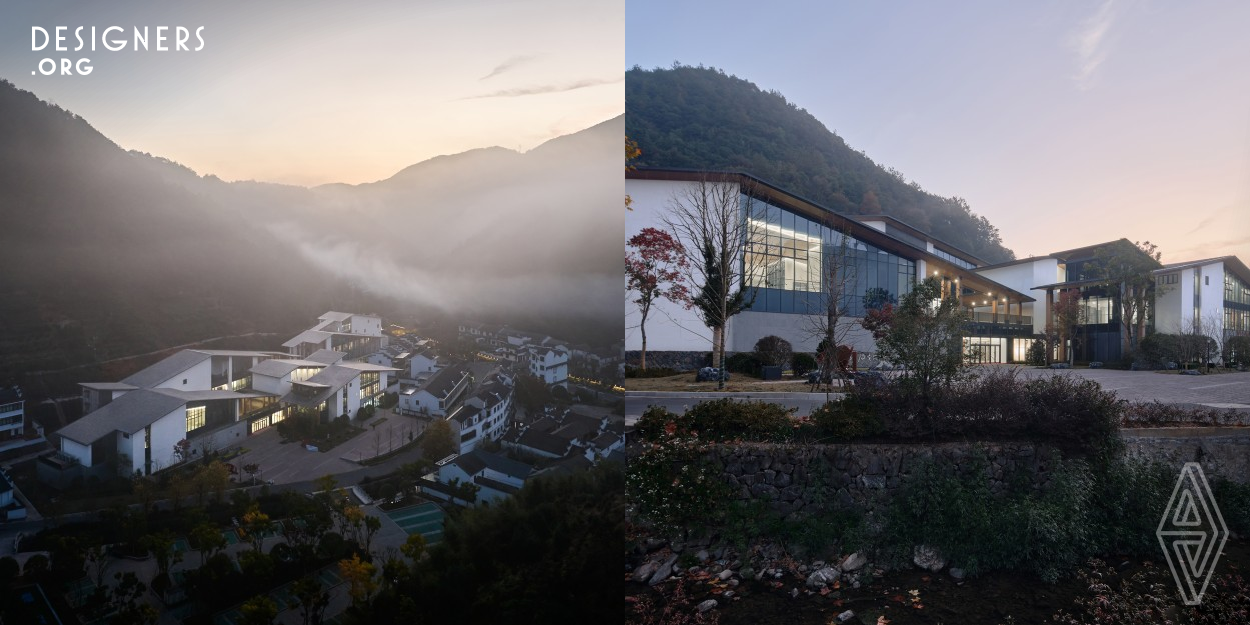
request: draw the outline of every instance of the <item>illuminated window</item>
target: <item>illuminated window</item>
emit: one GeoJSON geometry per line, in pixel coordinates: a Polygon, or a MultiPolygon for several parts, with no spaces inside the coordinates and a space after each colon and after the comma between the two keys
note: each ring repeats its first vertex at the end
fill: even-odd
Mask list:
{"type": "Polygon", "coordinates": [[[186,431],[189,432],[205,426],[206,422],[206,408],[203,406],[197,406],[195,407],[188,407],[186,411],[186,431]]]}

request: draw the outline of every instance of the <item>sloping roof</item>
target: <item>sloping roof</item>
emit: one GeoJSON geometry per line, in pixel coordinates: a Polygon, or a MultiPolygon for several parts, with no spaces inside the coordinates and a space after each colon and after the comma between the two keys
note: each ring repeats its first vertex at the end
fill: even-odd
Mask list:
{"type": "Polygon", "coordinates": [[[310,377],[307,381],[316,384],[325,385],[336,390],[345,386],[351,381],[360,375],[360,371],[347,367],[335,364],[327,366],[317,373],[310,377]]]}
{"type": "Polygon", "coordinates": [[[193,350],[182,350],[122,380],[123,383],[143,388],[154,387],[184,372],[194,366],[211,358],[210,354],[193,350]]]}
{"type": "Polygon", "coordinates": [[[481,409],[472,405],[465,404],[459,407],[449,418],[454,420],[462,424],[468,424],[473,417],[481,413],[481,409]]]}
{"type": "Polygon", "coordinates": [[[283,344],[284,347],[296,347],[304,343],[322,343],[335,333],[316,330],[306,330],[297,335],[283,344]]]}
{"type": "Polygon", "coordinates": [[[475,476],[472,481],[480,486],[511,495],[518,492],[521,488],[482,476],[475,476]]]}
{"type": "Polygon", "coordinates": [[[333,321],[340,322],[351,318],[353,314],[334,311],[329,311],[318,317],[318,321],[333,321]]]}
{"type": "Polygon", "coordinates": [[[936,237],[900,219],[888,215],[878,214],[876,215],[850,215],[849,217],[862,223],[870,221],[880,221],[890,223],[917,237],[922,237],[933,243],[938,244],[945,248],[943,251],[960,257],[964,260],[983,266],[987,261],[961,248],[936,237]]]}
{"type": "Polygon", "coordinates": [[[445,398],[460,382],[467,374],[467,368],[463,365],[457,365],[440,370],[434,374],[424,386],[418,391],[424,391],[440,399],[445,398]]]}
{"type": "Polygon", "coordinates": [[[147,389],[138,389],[129,392],[101,408],[82,417],[59,430],[57,434],[85,445],[89,445],[115,431],[119,431],[131,434],[140,430],[185,405],[189,400],[169,394],[147,389]]]}
{"type": "Polygon", "coordinates": [[[139,388],[134,385],[116,382],[104,382],[102,383],[88,382],[86,383],[80,383],[78,385],[88,389],[104,391],[132,390],[139,388]]]}
{"type": "Polygon", "coordinates": [[[535,430],[531,428],[527,430],[517,439],[517,443],[523,446],[542,451],[558,456],[562,456],[567,452],[570,445],[570,441],[552,434],[535,430]]]}
{"type": "Polygon", "coordinates": [[[285,356],[286,354],[282,352],[245,350],[212,350],[196,349],[195,351],[213,356],[228,357],[260,357],[271,358],[279,356],[285,356]]]}
{"type": "Polygon", "coordinates": [[[312,353],[304,358],[307,360],[324,364],[329,365],[337,363],[345,357],[346,353],[323,348],[312,353]]]}
{"type": "Polygon", "coordinates": [[[335,366],[354,370],[362,372],[400,371],[402,369],[360,361],[342,361],[333,364],[335,366]]]}

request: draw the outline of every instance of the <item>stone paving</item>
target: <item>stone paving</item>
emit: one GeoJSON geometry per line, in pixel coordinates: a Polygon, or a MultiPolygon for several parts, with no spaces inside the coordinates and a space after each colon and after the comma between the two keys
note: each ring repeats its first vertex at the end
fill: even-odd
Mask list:
{"type": "MultiPolygon", "coordinates": [[[[1029,378],[1056,374],[1077,376],[1096,381],[1106,390],[1113,391],[1122,399],[1133,401],[1157,401],[1165,403],[1195,404],[1207,406],[1250,410],[1250,372],[1233,372],[1193,376],[1181,375],[1174,372],[1132,371],[1104,369],[1086,369],[1056,370],[1018,367],[1019,375],[1029,378]]],[[[989,365],[977,369],[993,367],[1003,368],[1007,365],[989,365]]]]}

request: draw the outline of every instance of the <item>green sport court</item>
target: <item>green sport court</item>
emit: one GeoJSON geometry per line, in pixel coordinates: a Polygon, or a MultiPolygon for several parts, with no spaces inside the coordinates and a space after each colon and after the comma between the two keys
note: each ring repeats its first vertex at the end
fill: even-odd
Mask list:
{"type": "Polygon", "coordinates": [[[386,512],[387,516],[409,534],[420,533],[425,539],[427,544],[434,544],[441,541],[445,514],[435,503],[424,503],[386,512]]]}

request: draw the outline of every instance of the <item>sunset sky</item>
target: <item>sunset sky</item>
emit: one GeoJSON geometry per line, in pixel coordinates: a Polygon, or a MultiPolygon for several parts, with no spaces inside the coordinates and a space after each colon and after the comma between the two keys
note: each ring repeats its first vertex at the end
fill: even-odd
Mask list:
{"type": "Polygon", "coordinates": [[[1140,1],[1013,3],[993,2],[777,3],[722,2],[713,9],[693,3],[630,0],[626,20],[626,65],[648,68],[682,64],[712,66],[781,93],[880,164],[896,168],[930,192],[962,198],[999,228],[1005,244],[1021,258],[1123,237],[1157,243],[1168,262],[1232,254],[1250,262],[1250,35],[1250,3],[1229,0],[1199,3],[1140,1]]]}
{"type": "Polygon", "coordinates": [[[623,113],[624,3],[553,0],[519,3],[501,1],[440,2],[391,0],[363,3],[294,0],[189,2],[60,0],[53,2],[18,0],[0,5],[0,76],[87,119],[95,128],[125,148],[152,153],[227,180],[249,179],[309,185],[331,182],[359,183],[380,180],[429,157],[496,145],[524,151],[554,137],[586,128],[623,113]],[[197,52],[72,51],[76,26],[123,26],[128,40],[134,26],[204,27],[205,48],[197,52]],[[41,58],[78,60],[86,55],[95,69],[87,76],[32,76],[41,58]],[[69,52],[32,51],[32,26],[69,26],[69,52]]]}

